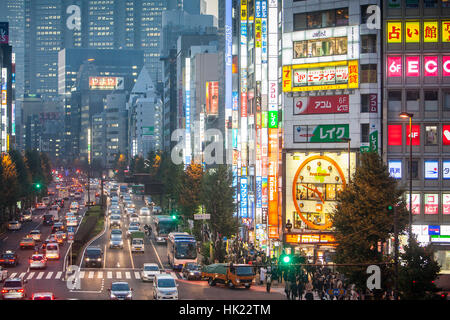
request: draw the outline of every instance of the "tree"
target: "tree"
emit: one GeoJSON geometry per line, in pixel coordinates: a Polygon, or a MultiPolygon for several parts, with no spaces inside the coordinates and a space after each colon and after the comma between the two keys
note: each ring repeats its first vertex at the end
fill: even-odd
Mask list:
{"type": "Polygon", "coordinates": [[[48,186],[51,184],[52,180],[53,182],[53,177],[52,173],[51,164],[50,160],[47,154],[41,151],[40,156],[42,168],[42,173],[44,180],[44,186],[43,190],[46,194],[48,186]]]}
{"type": "Polygon", "coordinates": [[[127,161],[125,155],[119,152],[116,156],[115,161],[115,167],[117,171],[116,175],[118,179],[119,182],[124,180],[124,172],[126,169],[127,165],[127,161]]]}
{"type": "MultiPolygon", "coordinates": [[[[340,264],[350,263],[373,264],[388,262],[390,258],[385,256],[378,250],[379,244],[383,244],[394,231],[394,220],[392,212],[387,208],[391,205],[396,205],[399,231],[404,230],[408,222],[408,214],[402,196],[403,190],[398,188],[396,180],[390,176],[386,166],[377,153],[369,152],[361,155],[361,164],[356,170],[351,182],[339,195],[338,205],[332,217],[336,240],[338,244],[336,251],[334,262],[340,264]]],[[[366,288],[367,275],[366,270],[367,266],[361,267],[338,267],[339,271],[345,274],[350,283],[354,283],[358,289],[362,290],[366,288]]],[[[384,276],[391,274],[386,267],[381,267],[384,276]]],[[[383,285],[389,282],[383,280],[383,285]]]]}
{"type": "Polygon", "coordinates": [[[200,205],[200,194],[202,178],[204,173],[203,170],[202,165],[200,164],[191,163],[186,169],[181,176],[181,182],[178,186],[178,191],[179,199],[178,203],[181,209],[181,212],[185,219],[193,219],[193,216],[197,211],[200,205]]]}
{"type": "Polygon", "coordinates": [[[233,215],[236,207],[233,198],[234,192],[234,188],[232,185],[232,173],[226,165],[218,165],[216,169],[210,169],[204,176],[202,180],[200,198],[205,207],[206,213],[210,213],[210,218],[209,222],[211,230],[211,236],[215,249],[214,251],[215,259],[221,261],[223,251],[222,236],[230,237],[238,232],[239,222],[233,215]]]}
{"type": "Polygon", "coordinates": [[[16,168],[19,183],[18,188],[18,198],[22,200],[26,200],[26,199],[31,193],[31,187],[32,189],[31,180],[31,174],[25,162],[24,158],[20,152],[16,150],[10,150],[9,154],[16,168]]]}
{"type": "Polygon", "coordinates": [[[9,155],[10,154],[4,154],[1,158],[2,175],[1,178],[2,182],[1,199],[1,207],[3,215],[2,216],[6,218],[4,210],[7,208],[9,209],[9,215],[7,218],[8,220],[12,218],[14,213],[15,212],[11,209],[15,206],[18,199],[18,177],[17,173],[16,168],[9,155]]]}
{"type": "Polygon", "coordinates": [[[160,206],[164,207],[164,204],[169,203],[169,201],[173,203],[177,203],[179,194],[179,186],[183,172],[183,164],[178,165],[174,164],[171,160],[170,153],[163,153],[161,156],[160,164],[157,171],[155,173],[155,178],[160,181],[163,185],[163,202],[160,206]]]}
{"type": "Polygon", "coordinates": [[[412,237],[410,243],[405,247],[405,251],[401,256],[402,263],[399,267],[399,289],[401,299],[408,300],[421,300],[432,299],[435,297],[435,293],[439,290],[434,283],[440,271],[440,267],[437,261],[434,259],[432,245],[430,244],[423,247],[419,245],[416,238],[412,237]]]}
{"type": "Polygon", "coordinates": [[[43,195],[43,187],[38,191],[35,187],[37,183],[41,185],[45,183],[44,179],[41,161],[41,158],[38,151],[34,150],[27,150],[25,153],[25,161],[31,174],[32,178],[32,182],[31,189],[30,193],[34,196],[36,195],[41,196],[43,195]]]}

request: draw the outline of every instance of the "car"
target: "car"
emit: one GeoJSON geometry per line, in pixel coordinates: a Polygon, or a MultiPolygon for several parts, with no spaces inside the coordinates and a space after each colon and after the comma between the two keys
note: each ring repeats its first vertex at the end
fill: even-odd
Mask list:
{"type": "Polygon", "coordinates": [[[40,210],[44,210],[47,209],[47,205],[46,207],[45,203],[41,202],[36,204],[36,209],[40,210]]]}
{"type": "Polygon", "coordinates": [[[0,282],[2,282],[8,278],[8,271],[4,268],[1,266],[0,267],[0,282]]]}
{"type": "Polygon", "coordinates": [[[77,209],[78,211],[79,207],[79,203],[75,201],[73,201],[70,206],[70,209],[77,209]]]}
{"type": "Polygon", "coordinates": [[[8,222],[8,230],[12,231],[16,231],[20,230],[22,226],[20,222],[16,220],[15,220],[8,222]]]}
{"type": "Polygon", "coordinates": [[[148,216],[150,215],[150,211],[148,207],[142,207],[139,212],[141,216],[148,216]]]}
{"type": "Polygon", "coordinates": [[[111,211],[110,215],[119,215],[119,217],[122,213],[122,211],[120,210],[115,210],[111,211]]]}
{"type": "Polygon", "coordinates": [[[51,292],[37,292],[32,294],[31,300],[54,300],[56,299],[53,293],[51,292]]]}
{"type": "Polygon", "coordinates": [[[139,217],[136,213],[132,213],[131,215],[130,213],[130,223],[136,222],[138,223],[140,222],[139,217]]]}
{"type": "Polygon", "coordinates": [[[60,211],[60,207],[56,204],[55,204],[51,206],[50,210],[60,211]]]}
{"type": "Polygon", "coordinates": [[[75,199],[80,200],[82,199],[81,192],[75,192],[74,197],[75,199]]]}
{"type": "Polygon", "coordinates": [[[112,205],[108,208],[110,209],[108,210],[111,215],[112,210],[113,211],[116,210],[120,210],[120,209],[119,205],[112,205]]]}
{"type": "Polygon", "coordinates": [[[58,260],[60,257],[59,245],[56,241],[54,242],[50,242],[46,245],[45,252],[45,256],[47,260],[53,259],[58,260]]]}
{"type": "Polygon", "coordinates": [[[110,218],[110,227],[120,227],[121,225],[121,216],[119,215],[111,215],[110,218]]]}
{"type": "Polygon", "coordinates": [[[40,254],[36,253],[37,254],[33,254],[29,259],[29,268],[32,269],[45,269],[47,265],[47,259],[44,254],[40,254]]]}
{"type": "Polygon", "coordinates": [[[110,294],[110,299],[113,300],[132,300],[132,293],[133,289],[131,288],[127,282],[113,282],[108,290],[110,294]]]}
{"type": "Polygon", "coordinates": [[[127,215],[130,215],[136,213],[136,212],[135,208],[125,208],[125,211],[127,215]]]}
{"type": "Polygon", "coordinates": [[[51,233],[53,234],[57,232],[58,231],[65,231],[66,229],[63,223],[61,222],[56,222],[58,223],[54,223],[53,227],[52,225],[51,233]]]}
{"type": "Polygon", "coordinates": [[[86,249],[85,256],[84,261],[85,259],[85,266],[88,267],[94,266],[95,267],[102,267],[103,253],[103,251],[98,247],[91,246],[86,249]]]}
{"type": "Polygon", "coordinates": [[[127,231],[127,237],[131,237],[130,236],[132,232],[140,231],[140,230],[139,226],[135,225],[130,225],[127,231]]]}
{"type": "Polygon", "coordinates": [[[178,285],[175,280],[173,276],[169,274],[157,274],[153,282],[153,298],[156,300],[178,300],[178,285]]]}
{"type": "Polygon", "coordinates": [[[34,239],[34,240],[38,242],[39,241],[41,241],[41,231],[36,229],[35,230],[31,230],[29,233],[29,236],[34,239]]]}
{"type": "Polygon", "coordinates": [[[50,203],[50,198],[48,197],[44,197],[43,196],[42,201],[45,205],[46,206],[48,206],[50,203]]]}
{"type": "Polygon", "coordinates": [[[154,214],[158,214],[162,212],[162,211],[161,207],[157,206],[154,206],[152,209],[152,213],[154,214]]]}
{"type": "Polygon", "coordinates": [[[196,263],[185,263],[183,266],[182,271],[181,271],[184,278],[188,280],[192,280],[190,279],[197,280],[201,280],[201,271],[200,266],[196,263]]]}
{"type": "Polygon", "coordinates": [[[66,240],[67,236],[67,233],[65,231],[61,230],[60,230],[55,233],[58,237],[59,235],[64,239],[62,240],[66,240]]]}
{"type": "Polygon", "coordinates": [[[35,240],[31,237],[26,237],[21,239],[19,246],[20,246],[20,249],[34,249],[36,244],[35,240]]]}
{"type": "Polygon", "coordinates": [[[65,233],[63,232],[59,231],[53,235],[55,235],[56,242],[61,246],[64,244],[64,237],[62,233],[65,233]]]}
{"type": "Polygon", "coordinates": [[[52,226],[54,223],[54,218],[55,218],[53,214],[44,214],[43,217],[43,225],[50,226],[52,226]]]}
{"type": "Polygon", "coordinates": [[[144,263],[143,265],[143,269],[141,273],[141,277],[142,281],[153,281],[155,277],[157,274],[161,274],[161,272],[157,264],[155,263],[144,263]]]}
{"type": "Polygon", "coordinates": [[[26,298],[27,294],[26,292],[25,285],[23,284],[27,283],[27,280],[22,280],[22,278],[11,278],[5,280],[4,283],[2,290],[2,298],[5,299],[22,299],[26,298]]]}
{"type": "Polygon", "coordinates": [[[21,217],[21,221],[25,222],[29,222],[32,221],[32,212],[31,210],[27,210],[23,212],[21,217]]]}
{"type": "Polygon", "coordinates": [[[70,192],[69,195],[70,198],[74,198],[75,194],[74,192],[70,192]]]}
{"type": "Polygon", "coordinates": [[[14,251],[10,250],[6,250],[0,257],[0,265],[5,266],[17,266],[19,263],[17,255],[14,251]]]}
{"type": "Polygon", "coordinates": [[[114,248],[118,247],[122,249],[123,249],[123,242],[122,231],[119,229],[114,229],[111,231],[110,242],[110,248],[114,248]]]}
{"type": "Polygon", "coordinates": [[[150,196],[146,196],[145,195],[144,200],[146,206],[150,206],[150,205],[152,202],[152,200],[150,196]]]}

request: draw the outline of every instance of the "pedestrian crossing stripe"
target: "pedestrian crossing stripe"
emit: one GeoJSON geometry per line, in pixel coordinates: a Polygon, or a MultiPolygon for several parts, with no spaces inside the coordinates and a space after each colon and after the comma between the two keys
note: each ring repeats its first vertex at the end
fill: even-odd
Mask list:
{"type": "MultiPolygon", "coordinates": [[[[141,280],[141,271],[123,271],[125,272],[117,271],[116,272],[110,271],[102,272],[104,271],[80,271],[78,275],[80,280],[81,279],[125,279],[129,280],[133,279],[137,280],[141,280]]],[[[9,278],[13,278],[17,277],[28,280],[50,280],[61,279],[64,273],[61,271],[57,272],[49,271],[41,271],[37,272],[10,273],[9,278]]],[[[178,272],[165,272],[165,274],[170,274],[176,279],[183,279],[182,275],[178,272]]]]}

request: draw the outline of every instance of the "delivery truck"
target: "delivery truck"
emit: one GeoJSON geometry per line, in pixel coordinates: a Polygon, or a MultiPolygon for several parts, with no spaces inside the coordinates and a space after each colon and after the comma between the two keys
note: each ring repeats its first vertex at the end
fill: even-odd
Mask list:
{"type": "Polygon", "coordinates": [[[253,270],[253,266],[246,264],[239,264],[217,263],[209,265],[203,267],[202,274],[202,279],[207,279],[209,286],[214,286],[218,283],[222,283],[230,288],[233,288],[243,286],[248,289],[250,288],[255,276],[253,270]]]}

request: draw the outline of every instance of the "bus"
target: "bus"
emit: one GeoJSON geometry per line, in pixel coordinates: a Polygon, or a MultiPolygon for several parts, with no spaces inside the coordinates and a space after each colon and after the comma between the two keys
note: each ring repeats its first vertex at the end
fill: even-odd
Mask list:
{"type": "Polygon", "coordinates": [[[196,241],[194,237],[185,232],[173,232],[168,235],[167,244],[168,263],[176,270],[181,270],[185,263],[197,263],[197,258],[196,241]]]}
{"type": "Polygon", "coordinates": [[[151,220],[150,225],[151,223],[152,232],[155,237],[157,243],[163,243],[167,240],[169,233],[174,232],[177,230],[177,221],[172,218],[171,216],[165,215],[153,215],[152,217],[151,215],[151,220]]]}
{"type": "Polygon", "coordinates": [[[128,192],[128,187],[125,185],[121,185],[119,188],[120,195],[122,196],[126,194],[128,194],[129,190],[128,192]]]}
{"type": "Polygon", "coordinates": [[[137,185],[132,185],[132,193],[135,195],[144,195],[145,186],[141,184],[137,185]]]}

